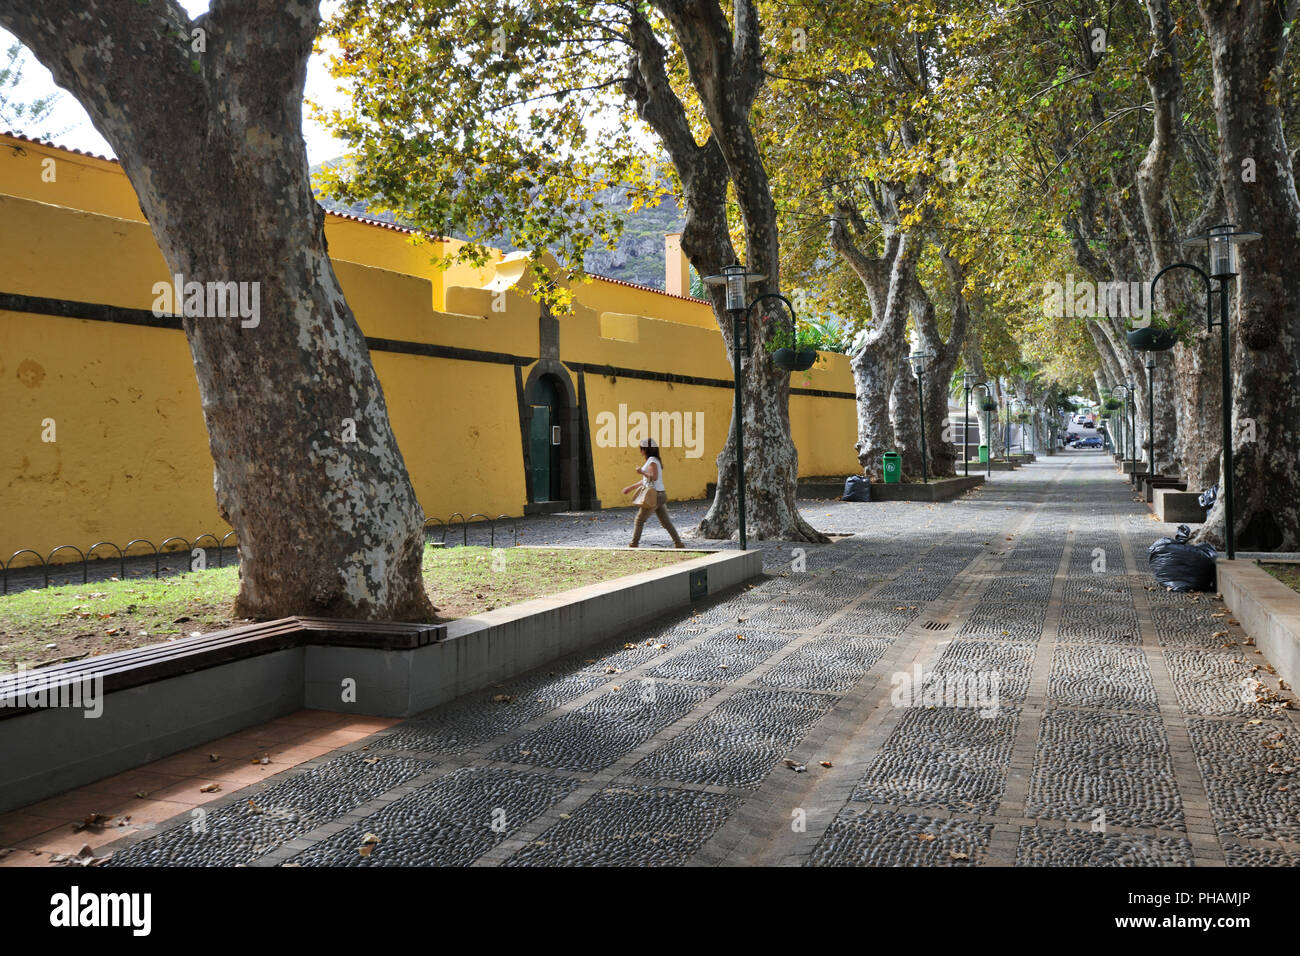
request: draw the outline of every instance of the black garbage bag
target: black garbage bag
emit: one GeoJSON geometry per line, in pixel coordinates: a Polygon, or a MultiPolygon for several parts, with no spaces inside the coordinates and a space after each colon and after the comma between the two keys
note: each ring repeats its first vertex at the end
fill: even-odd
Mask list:
{"type": "Polygon", "coordinates": [[[1217,483],[1197,497],[1201,508],[1208,514],[1212,509],[1216,501],[1219,489],[1219,485],[1217,483]]]}
{"type": "Polygon", "coordinates": [[[870,492],[870,482],[865,476],[859,475],[846,477],[842,500],[856,502],[867,502],[871,501],[870,492]]]}
{"type": "Polygon", "coordinates": [[[1215,561],[1217,554],[1211,545],[1193,545],[1189,543],[1191,532],[1187,525],[1180,525],[1174,538],[1165,537],[1157,540],[1148,549],[1149,564],[1157,581],[1165,585],[1168,590],[1184,592],[1193,591],[1212,591],[1215,586],[1215,561]]]}

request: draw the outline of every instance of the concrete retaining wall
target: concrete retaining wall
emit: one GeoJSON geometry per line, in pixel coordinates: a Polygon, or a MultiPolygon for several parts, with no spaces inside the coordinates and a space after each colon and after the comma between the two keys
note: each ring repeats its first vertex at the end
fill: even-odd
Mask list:
{"type": "Polygon", "coordinates": [[[1199,503],[1199,493],[1168,488],[1155,488],[1153,498],[1153,510],[1162,522],[1170,523],[1203,524],[1205,519],[1205,513],[1199,503]]]}
{"type": "Polygon", "coordinates": [[[380,716],[409,716],[569,654],[690,604],[690,573],[705,571],[709,594],[726,590],[763,573],[761,551],[730,551],[635,575],[619,581],[596,584],[449,623],[444,641],[407,651],[379,651],[355,647],[308,647],[304,680],[305,707],[380,716]],[[355,679],[358,695],[355,704],[340,700],[344,679],[355,679]]]}
{"type": "MultiPolygon", "coordinates": [[[[24,711],[0,711],[0,811],[12,809],[307,707],[355,714],[406,717],[544,664],[762,575],[761,551],[720,552],[449,623],[444,640],[414,648],[391,649],[316,644],[306,631],[303,645],[259,654],[254,646],[247,657],[121,689],[101,696],[101,714],[90,719],[84,709],[37,706],[24,711]],[[344,701],[345,682],[355,690],[354,700],[344,701]]],[[[184,653],[184,642],[177,641],[176,653],[184,653]]]]}
{"type": "Polygon", "coordinates": [[[1300,684],[1300,594],[1270,575],[1253,561],[1219,559],[1216,564],[1218,588],[1226,605],[1281,677],[1294,687],[1300,684]]]}
{"type": "Polygon", "coordinates": [[[25,712],[0,721],[0,811],[8,810],[159,759],[185,749],[302,709],[304,648],[291,648],[119,691],[103,697],[100,717],[89,717],[83,709],[49,707],[25,712]]]}
{"type": "Polygon", "coordinates": [[[935,502],[950,500],[984,483],[985,475],[972,475],[968,477],[933,479],[927,483],[872,484],[871,489],[872,501],[912,501],[935,502]]]}

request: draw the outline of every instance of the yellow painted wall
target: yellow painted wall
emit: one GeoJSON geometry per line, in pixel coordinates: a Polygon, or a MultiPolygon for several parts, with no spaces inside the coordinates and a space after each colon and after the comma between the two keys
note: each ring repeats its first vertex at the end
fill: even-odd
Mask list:
{"type": "MultiPolygon", "coordinates": [[[[217,516],[210,458],[190,355],[182,332],[122,324],[0,311],[0,561],[22,547],[46,552],[58,545],[186,536],[228,530],[217,516]],[[54,419],[56,442],[41,441],[45,419],[54,419]]],[[[153,284],[170,275],[120,166],[54,148],[0,136],[0,185],[0,291],[149,310],[153,284]],[[56,182],[41,183],[42,159],[55,158],[56,182]]],[[[513,365],[376,351],[372,355],[413,485],[427,513],[445,519],[452,512],[520,515],[527,494],[513,365]]],[[[412,245],[410,234],[331,215],[325,228],[340,282],[367,336],[535,358],[539,353],[538,305],[522,292],[531,280],[512,255],[481,268],[460,265],[444,270],[430,264],[431,245],[412,245]]],[[[559,318],[562,361],[658,371],[729,381],[732,372],[709,306],[612,281],[597,280],[575,287],[575,313],[559,318]]],[[[704,441],[697,457],[680,448],[665,448],[665,477],[673,498],[699,498],[716,475],[716,458],[729,426],[732,392],[725,388],[610,377],[588,371],[585,378],[598,496],[609,508],[626,502],[619,489],[635,479],[636,449],[599,445],[598,415],[605,411],[703,413],[704,441]]],[[[795,395],[790,405],[802,474],[842,474],[856,470],[854,402],[795,395]]],[[[852,392],[852,380],[844,356],[826,356],[810,373],[795,373],[792,386],[852,392]]]]}
{"type": "Polygon", "coordinates": [[[630,498],[621,494],[622,487],[641,479],[634,471],[643,460],[636,446],[601,447],[600,414],[607,411],[617,421],[620,404],[626,404],[628,413],[677,412],[703,415],[704,443],[699,457],[690,457],[684,447],[663,447],[664,483],[672,499],[704,498],[706,484],[717,479],[716,457],[726,439],[729,426],[732,392],[720,388],[664,383],[621,377],[612,382],[608,377],[586,373],[588,423],[592,433],[592,452],[599,497],[605,507],[616,507],[630,504],[630,498]]]}
{"type": "Polygon", "coordinates": [[[133,188],[117,163],[24,140],[18,137],[0,135],[0,181],[6,194],[125,219],[145,221],[133,188]]]}
{"type": "MultiPolygon", "coordinates": [[[[792,436],[799,454],[799,471],[801,476],[846,476],[860,471],[854,447],[857,440],[856,404],[852,399],[802,396],[796,394],[791,396],[789,409],[792,436]]],[[[836,353],[820,353],[818,361],[809,371],[791,373],[791,389],[809,388],[827,391],[852,393],[854,389],[849,357],[836,353]]]]}
{"type": "Polygon", "coordinates": [[[428,514],[445,520],[451,514],[519,515],[527,495],[513,370],[511,366],[378,352],[371,353],[387,401],[392,425],[418,497],[428,514]]]}
{"type": "Polygon", "coordinates": [[[578,284],[575,288],[575,298],[587,307],[595,310],[638,314],[658,317],[676,323],[716,330],[716,320],[709,304],[695,300],[668,295],[659,291],[593,276],[591,282],[578,284]]]}
{"type": "Polygon", "coordinates": [[[45,553],[57,545],[72,544],[84,550],[101,539],[122,544],[143,536],[157,542],[174,534],[191,538],[204,531],[220,535],[230,529],[217,516],[210,457],[193,368],[184,336],[177,332],[91,321],[0,312],[0,407],[4,407],[0,439],[0,550],[4,561],[19,548],[34,548],[45,553]],[[43,421],[54,419],[56,441],[42,441],[43,421]]]}

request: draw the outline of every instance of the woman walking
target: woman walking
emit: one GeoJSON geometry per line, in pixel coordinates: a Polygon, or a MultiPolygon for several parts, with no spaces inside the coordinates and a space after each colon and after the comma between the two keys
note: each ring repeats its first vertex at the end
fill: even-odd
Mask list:
{"type": "Polygon", "coordinates": [[[684,544],[671,521],[666,508],[667,498],[663,477],[663,468],[659,457],[660,452],[656,442],[649,438],[640,440],[639,447],[644,459],[644,464],[635,470],[643,476],[642,481],[629,485],[622,490],[624,494],[630,493],[635,489],[639,489],[634,502],[640,506],[634,522],[634,532],[630,547],[638,547],[644,525],[651,514],[655,514],[672,539],[676,548],[684,548],[684,544]]]}

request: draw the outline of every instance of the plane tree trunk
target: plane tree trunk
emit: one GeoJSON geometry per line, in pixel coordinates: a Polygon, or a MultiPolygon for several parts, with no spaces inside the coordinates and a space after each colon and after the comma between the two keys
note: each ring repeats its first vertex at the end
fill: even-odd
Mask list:
{"type": "Polygon", "coordinates": [[[851,362],[855,385],[858,428],[858,438],[855,448],[864,475],[874,482],[883,480],[883,452],[895,450],[897,441],[889,411],[889,396],[892,391],[897,370],[892,361],[887,363],[881,350],[863,348],[853,358],[851,362]]]}
{"type": "MultiPolygon", "coordinates": [[[[1210,44],[1221,179],[1229,221],[1262,234],[1261,240],[1241,247],[1239,278],[1226,284],[1235,299],[1231,356],[1236,545],[1243,550],[1300,550],[1300,500],[1294,492],[1300,481],[1300,334],[1300,204],[1277,91],[1285,85],[1284,59],[1297,11],[1297,0],[1269,4],[1258,0],[1198,0],[1200,18],[1210,44]],[[1243,181],[1242,162],[1253,158],[1257,176],[1253,182],[1243,181]]],[[[1224,498],[1221,494],[1198,538],[1221,544],[1224,526],[1224,498]]]]}
{"type": "Polygon", "coordinates": [[[952,320],[947,340],[941,338],[933,303],[918,282],[916,286],[920,307],[913,310],[920,344],[934,355],[924,378],[926,421],[926,436],[931,475],[943,477],[956,475],[957,454],[954,425],[949,416],[949,391],[953,374],[961,357],[970,318],[969,304],[964,292],[966,278],[963,264],[946,248],[939,251],[947,274],[952,302],[952,320]]]}
{"type": "MultiPolygon", "coordinates": [[[[708,121],[710,135],[703,145],[697,143],[687,112],[672,87],[667,69],[667,52],[641,8],[630,7],[628,36],[633,50],[624,87],[642,117],[659,136],[682,181],[685,218],[681,248],[700,275],[716,274],[739,259],[731,242],[727,206],[727,186],[733,186],[743,222],[748,268],[768,277],[749,289],[749,298],[781,289],[777,220],[768,177],[750,125],[750,111],[763,79],[758,9],[746,0],[737,3],[735,31],[715,1],[656,2],[670,27],[708,121]]],[[[828,539],[802,519],[796,503],[798,455],[790,434],[788,373],[775,367],[764,345],[776,331],[771,309],[756,309],[744,318],[741,349],[745,378],[738,421],[733,413],[727,440],[718,457],[717,493],[697,532],[714,540],[738,536],[737,424],[743,426],[747,533],[761,539],[824,541],[828,539]]],[[[723,290],[715,287],[710,294],[722,337],[734,366],[733,316],[726,310],[723,290]]]]}
{"type": "MultiPolygon", "coordinates": [[[[979,325],[971,324],[963,345],[963,364],[974,376],[977,382],[987,382],[987,374],[983,359],[979,325]]],[[[971,414],[977,421],[979,437],[979,444],[989,445],[991,453],[993,448],[991,441],[993,437],[986,421],[987,415],[980,406],[987,396],[984,389],[972,389],[970,400],[971,414]]]]}
{"type": "Polygon", "coordinates": [[[296,615],[421,620],[433,614],[421,577],[423,514],[390,427],[385,400],[366,343],[338,284],[326,249],[323,212],[313,197],[300,124],[307,62],[319,24],[317,2],[223,1],[192,21],[174,0],[143,4],[90,0],[0,0],[0,22],[20,39],[85,108],[122,163],[169,268],[187,283],[244,283],[250,315],[207,315],[208,304],[175,302],[192,355],[214,466],[218,510],[238,534],[241,562],[237,615],[264,618],[296,615]]]}
{"type": "Polygon", "coordinates": [[[917,380],[909,366],[907,358],[908,350],[904,339],[894,354],[893,365],[897,369],[889,400],[889,413],[896,440],[895,450],[900,454],[903,480],[920,481],[922,477],[921,434],[917,380]]]}
{"type": "MultiPolygon", "coordinates": [[[[914,470],[906,458],[906,449],[920,447],[909,439],[918,429],[895,413],[898,382],[912,377],[900,375],[909,302],[908,291],[914,281],[923,240],[917,231],[894,231],[884,237],[879,256],[868,254],[863,241],[870,231],[853,199],[842,195],[836,202],[829,233],[830,246],[847,263],[866,289],[872,312],[872,327],[856,339],[850,365],[854,373],[858,420],[858,438],[855,449],[864,474],[872,481],[883,480],[882,454],[897,450],[904,454],[904,474],[914,470]]],[[[900,187],[891,183],[874,187],[869,195],[879,211],[894,207],[900,187]]]]}

